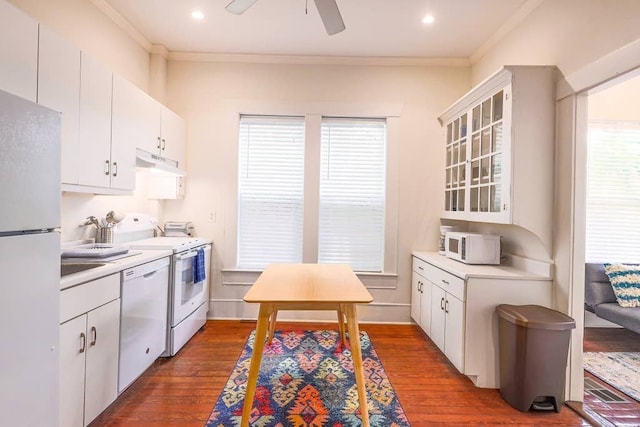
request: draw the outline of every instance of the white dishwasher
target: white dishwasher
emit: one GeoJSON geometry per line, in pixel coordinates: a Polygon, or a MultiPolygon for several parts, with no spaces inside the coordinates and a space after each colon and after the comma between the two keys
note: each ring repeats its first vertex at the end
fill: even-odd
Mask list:
{"type": "Polygon", "coordinates": [[[118,387],[119,394],[123,391],[136,379],[165,351],[167,327],[169,269],[169,257],[160,259],[131,268],[122,271],[120,343],[118,387]]]}

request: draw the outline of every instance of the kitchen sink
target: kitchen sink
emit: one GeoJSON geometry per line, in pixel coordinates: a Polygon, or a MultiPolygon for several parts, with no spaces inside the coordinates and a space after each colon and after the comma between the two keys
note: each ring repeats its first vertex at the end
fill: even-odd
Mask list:
{"type": "Polygon", "coordinates": [[[61,262],[61,271],[60,275],[63,276],[80,272],[99,267],[106,265],[105,263],[91,262],[61,262]]]}

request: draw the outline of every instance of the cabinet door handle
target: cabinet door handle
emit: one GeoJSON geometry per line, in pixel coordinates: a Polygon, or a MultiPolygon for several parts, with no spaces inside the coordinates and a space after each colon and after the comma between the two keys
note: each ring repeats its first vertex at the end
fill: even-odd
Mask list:
{"type": "Polygon", "coordinates": [[[82,333],[80,334],[81,346],[79,350],[79,353],[84,353],[86,349],[86,337],[85,333],[82,333]]]}
{"type": "Polygon", "coordinates": [[[166,146],[166,142],[164,138],[162,140],[162,150],[164,151],[166,146]]]}
{"type": "Polygon", "coordinates": [[[157,137],[158,145],[157,143],[157,148],[160,149],[161,147],[161,138],[159,137],[157,137]]]}
{"type": "Polygon", "coordinates": [[[113,177],[117,177],[118,169],[117,162],[113,162],[113,177]]]}
{"type": "Polygon", "coordinates": [[[449,304],[447,299],[445,302],[445,313],[449,313],[448,306],[449,308],[449,304]]]}
{"type": "Polygon", "coordinates": [[[445,299],[443,296],[441,299],[441,310],[445,310],[444,303],[445,299]]]}
{"type": "Polygon", "coordinates": [[[91,328],[92,341],[90,343],[91,346],[95,346],[96,345],[97,337],[97,331],[95,327],[93,325],[91,328]]]}
{"type": "Polygon", "coordinates": [[[447,285],[449,285],[451,284],[447,281],[443,279],[441,279],[442,282],[447,285]]]}
{"type": "Polygon", "coordinates": [[[104,169],[105,175],[109,175],[110,173],[110,164],[109,160],[106,160],[104,169]]]}

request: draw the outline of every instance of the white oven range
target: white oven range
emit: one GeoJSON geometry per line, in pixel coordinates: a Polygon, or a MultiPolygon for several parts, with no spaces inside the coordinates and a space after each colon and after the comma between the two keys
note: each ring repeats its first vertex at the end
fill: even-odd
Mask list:
{"type": "Polygon", "coordinates": [[[157,237],[127,242],[131,249],[160,249],[173,251],[170,266],[168,305],[168,321],[166,351],[160,356],[167,357],[174,356],[199,329],[205,324],[208,310],[209,290],[209,277],[212,241],[202,238],[186,236],[182,237],[157,237]],[[205,265],[205,278],[196,282],[194,279],[195,273],[195,265],[199,250],[203,250],[205,265]]]}

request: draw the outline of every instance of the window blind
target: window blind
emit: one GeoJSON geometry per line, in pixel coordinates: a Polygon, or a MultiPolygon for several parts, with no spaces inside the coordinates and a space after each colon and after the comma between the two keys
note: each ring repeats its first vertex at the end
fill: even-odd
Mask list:
{"type": "Polygon", "coordinates": [[[384,264],[384,225],[386,153],[386,124],[384,119],[351,119],[323,118],[321,129],[321,164],[319,212],[319,232],[318,263],[349,263],[355,271],[370,272],[382,272],[384,264]]]}
{"type": "Polygon", "coordinates": [[[592,122],[589,124],[588,143],[586,239],[586,262],[640,262],[640,122],[592,122]]]}
{"type": "Polygon", "coordinates": [[[303,210],[304,184],[304,117],[271,117],[241,116],[239,130],[238,229],[237,263],[239,268],[260,269],[271,263],[302,262],[303,210]]]}

